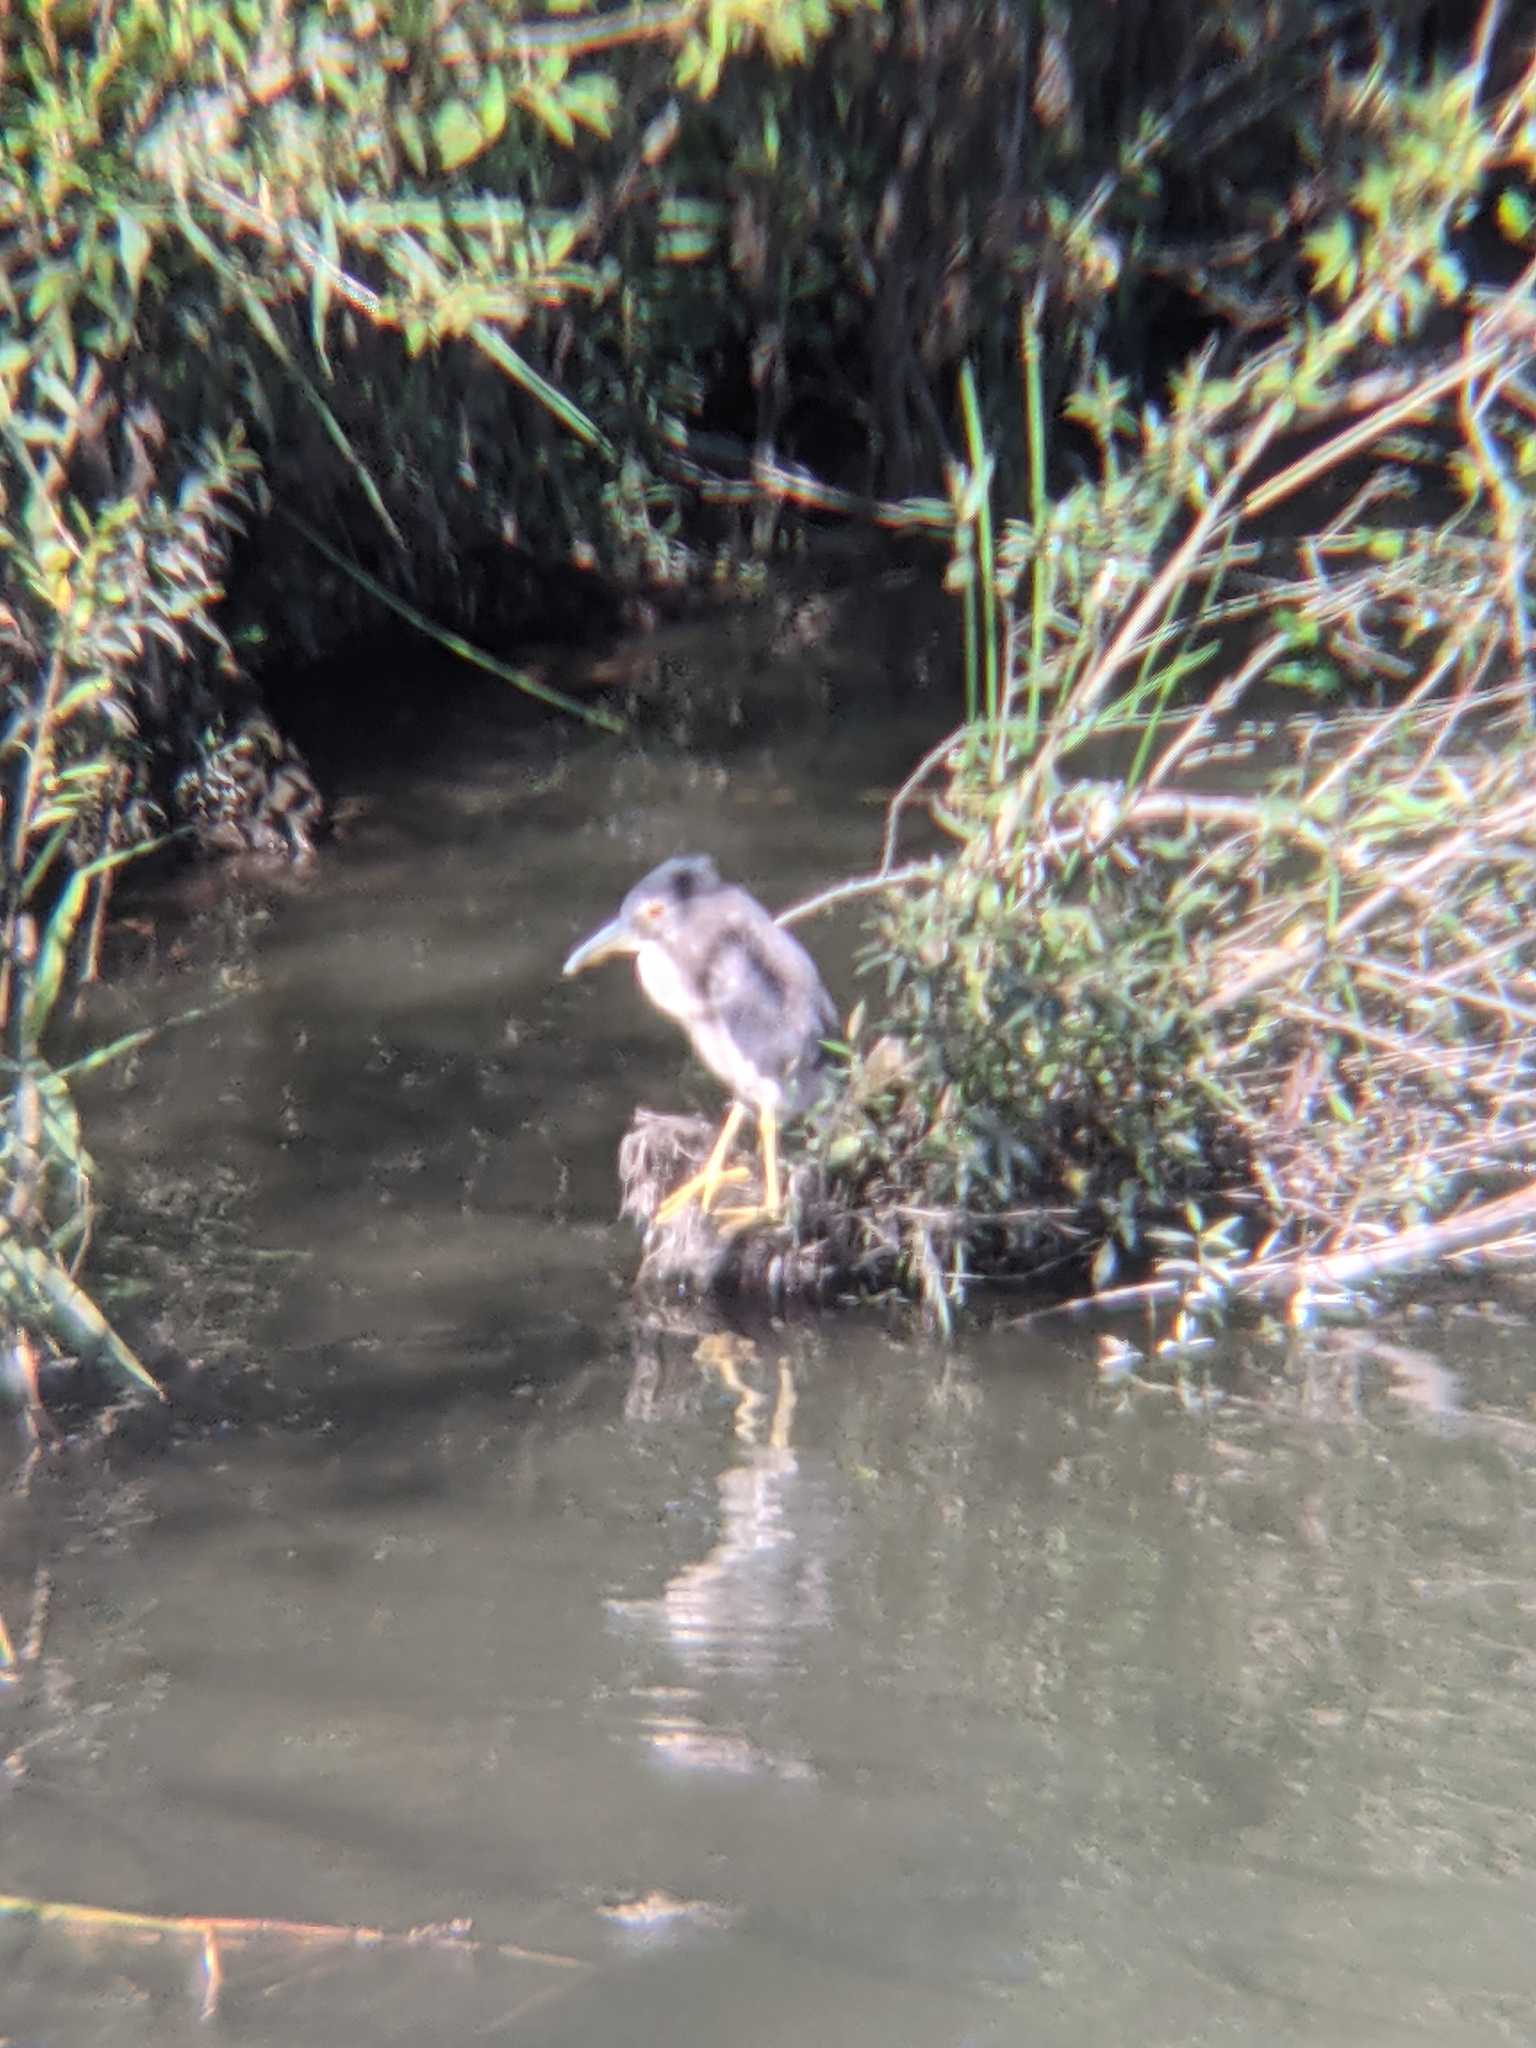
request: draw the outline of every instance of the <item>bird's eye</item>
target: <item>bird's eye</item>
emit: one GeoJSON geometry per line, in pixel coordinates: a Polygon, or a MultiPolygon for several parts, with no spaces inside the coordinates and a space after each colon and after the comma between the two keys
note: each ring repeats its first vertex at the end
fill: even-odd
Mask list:
{"type": "Polygon", "coordinates": [[[650,898],[641,904],[637,912],[637,921],[644,925],[653,926],[659,924],[664,913],[664,907],[659,898],[650,898]]]}

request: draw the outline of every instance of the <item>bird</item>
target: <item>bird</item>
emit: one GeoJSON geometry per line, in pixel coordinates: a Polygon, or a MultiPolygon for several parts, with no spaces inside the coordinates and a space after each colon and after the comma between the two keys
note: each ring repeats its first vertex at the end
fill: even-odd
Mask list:
{"type": "Polygon", "coordinates": [[[581,942],[564,962],[563,975],[569,978],[615,955],[633,955],[639,986],[655,1007],[681,1024],[697,1056],[731,1094],[731,1106],[704,1167],[669,1195],[656,1212],[655,1222],[672,1220],[695,1200],[706,1215],[723,1180],[745,1178],[742,1169],[727,1170],[725,1162],[747,1113],[757,1112],[764,1196],[759,1206],[729,1211],[732,1226],[780,1216],[783,1205],[778,1149],[779,1120],[808,1109],[821,1088],[826,1064],[825,1040],[836,1031],[837,1013],[806,948],[746,890],[724,881],[710,856],[690,853],[664,861],[628,891],[616,916],[581,942]]]}

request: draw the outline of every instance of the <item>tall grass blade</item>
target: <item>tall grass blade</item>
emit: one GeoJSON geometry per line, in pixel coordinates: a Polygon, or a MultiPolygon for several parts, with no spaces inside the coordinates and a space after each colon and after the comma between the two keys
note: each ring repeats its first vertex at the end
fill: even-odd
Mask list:
{"type": "Polygon", "coordinates": [[[113,1329],[94,1302],[56,1259],[37,1246],[19,1244],[12,1238],[0,1236],[0,1262],[18,1285],[44,1303],[56,1332],[74,1353],[101,1365],[118,1378],[165,1401],[164,1390],[113,1329]]]}

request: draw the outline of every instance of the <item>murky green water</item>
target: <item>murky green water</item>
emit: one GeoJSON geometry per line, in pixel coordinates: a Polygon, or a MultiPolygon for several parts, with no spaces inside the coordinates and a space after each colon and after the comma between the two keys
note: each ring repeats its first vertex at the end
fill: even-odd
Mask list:
{"type": "MultiPolygon", "coordinates": [[[[94,1106],[105,1189],[145,1234],[136,1325],[244,1373],[259,1422],[157,1448],[66,1449],[6,1505],[0,1609],[21,1634],[36,1567],[47,1570],[41,1658],[0,1701],[0,1890],[100,1907],[262,1924],[216,1933],[0,1919],[0,2036],[34,2042],[695,2044],[1472,2043],[1533,2038],[1536,1888],[1536,1345],[1517,1304],[1464,1302],[1331,1336],[1289,1360],[1235,1339],[1201,1395],[1101,1381],[1088,1329],[1002,1326],[941,1352],[873,1312],[730,1334],[686,1313],[637,1319],[624,1289],[636,1245],[612,1216],[615,1145],[634,1103],[710,1102],[620,969],[576,986],[555,979],[566,949],[652,860],[697,846],[780,903],[869,858],[879,813],[846,800],[885,767],[820,735],[716,769],[658,755],[566,777],[486,734],[470,752],[389,788],[313,879],[192,915],[166,906],[110,1021],[230,1000],[154,1048],[94,1106]]],[[[851,932],[809,933],[842,997],[851,932]]]]}

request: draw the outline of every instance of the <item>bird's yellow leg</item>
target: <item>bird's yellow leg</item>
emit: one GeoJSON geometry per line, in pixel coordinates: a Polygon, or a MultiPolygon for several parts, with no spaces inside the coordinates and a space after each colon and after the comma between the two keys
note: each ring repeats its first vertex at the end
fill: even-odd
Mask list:
{"type": "Polygon", "coordinates": [[[759,1129],[763,1184],[763,1198],[760,1204],[721,1211],[718,1220],[727,1229],[734,1232],[754,1222],[778,1220],[784,1205],[779,1162],[777,1117],[771,1106],[759,1110],[759,1129]]]}
{"type": "Polygon", "coordinates": [[[696,1199],[706,1214],[722,1180],[742,1177],[740,1168],[726,1174],[724,1162],[745,1116],[745,1106],[734,1101],[725,1119],[715,1144],[703,1168],[675,1189],[657,1208],[653,1220],[657,1224],[670,1220],[696,1199]]]}
{"type": "Polygon", "coordinates": [[[782,1192],[780,1180],[777,1119],[773,1108],[764,1106],[759,1112],[760,1146],[763,1165],[764,1189],[764,1209],[769,1215],[777,1216],[782,1206],[782,1192]]]}

